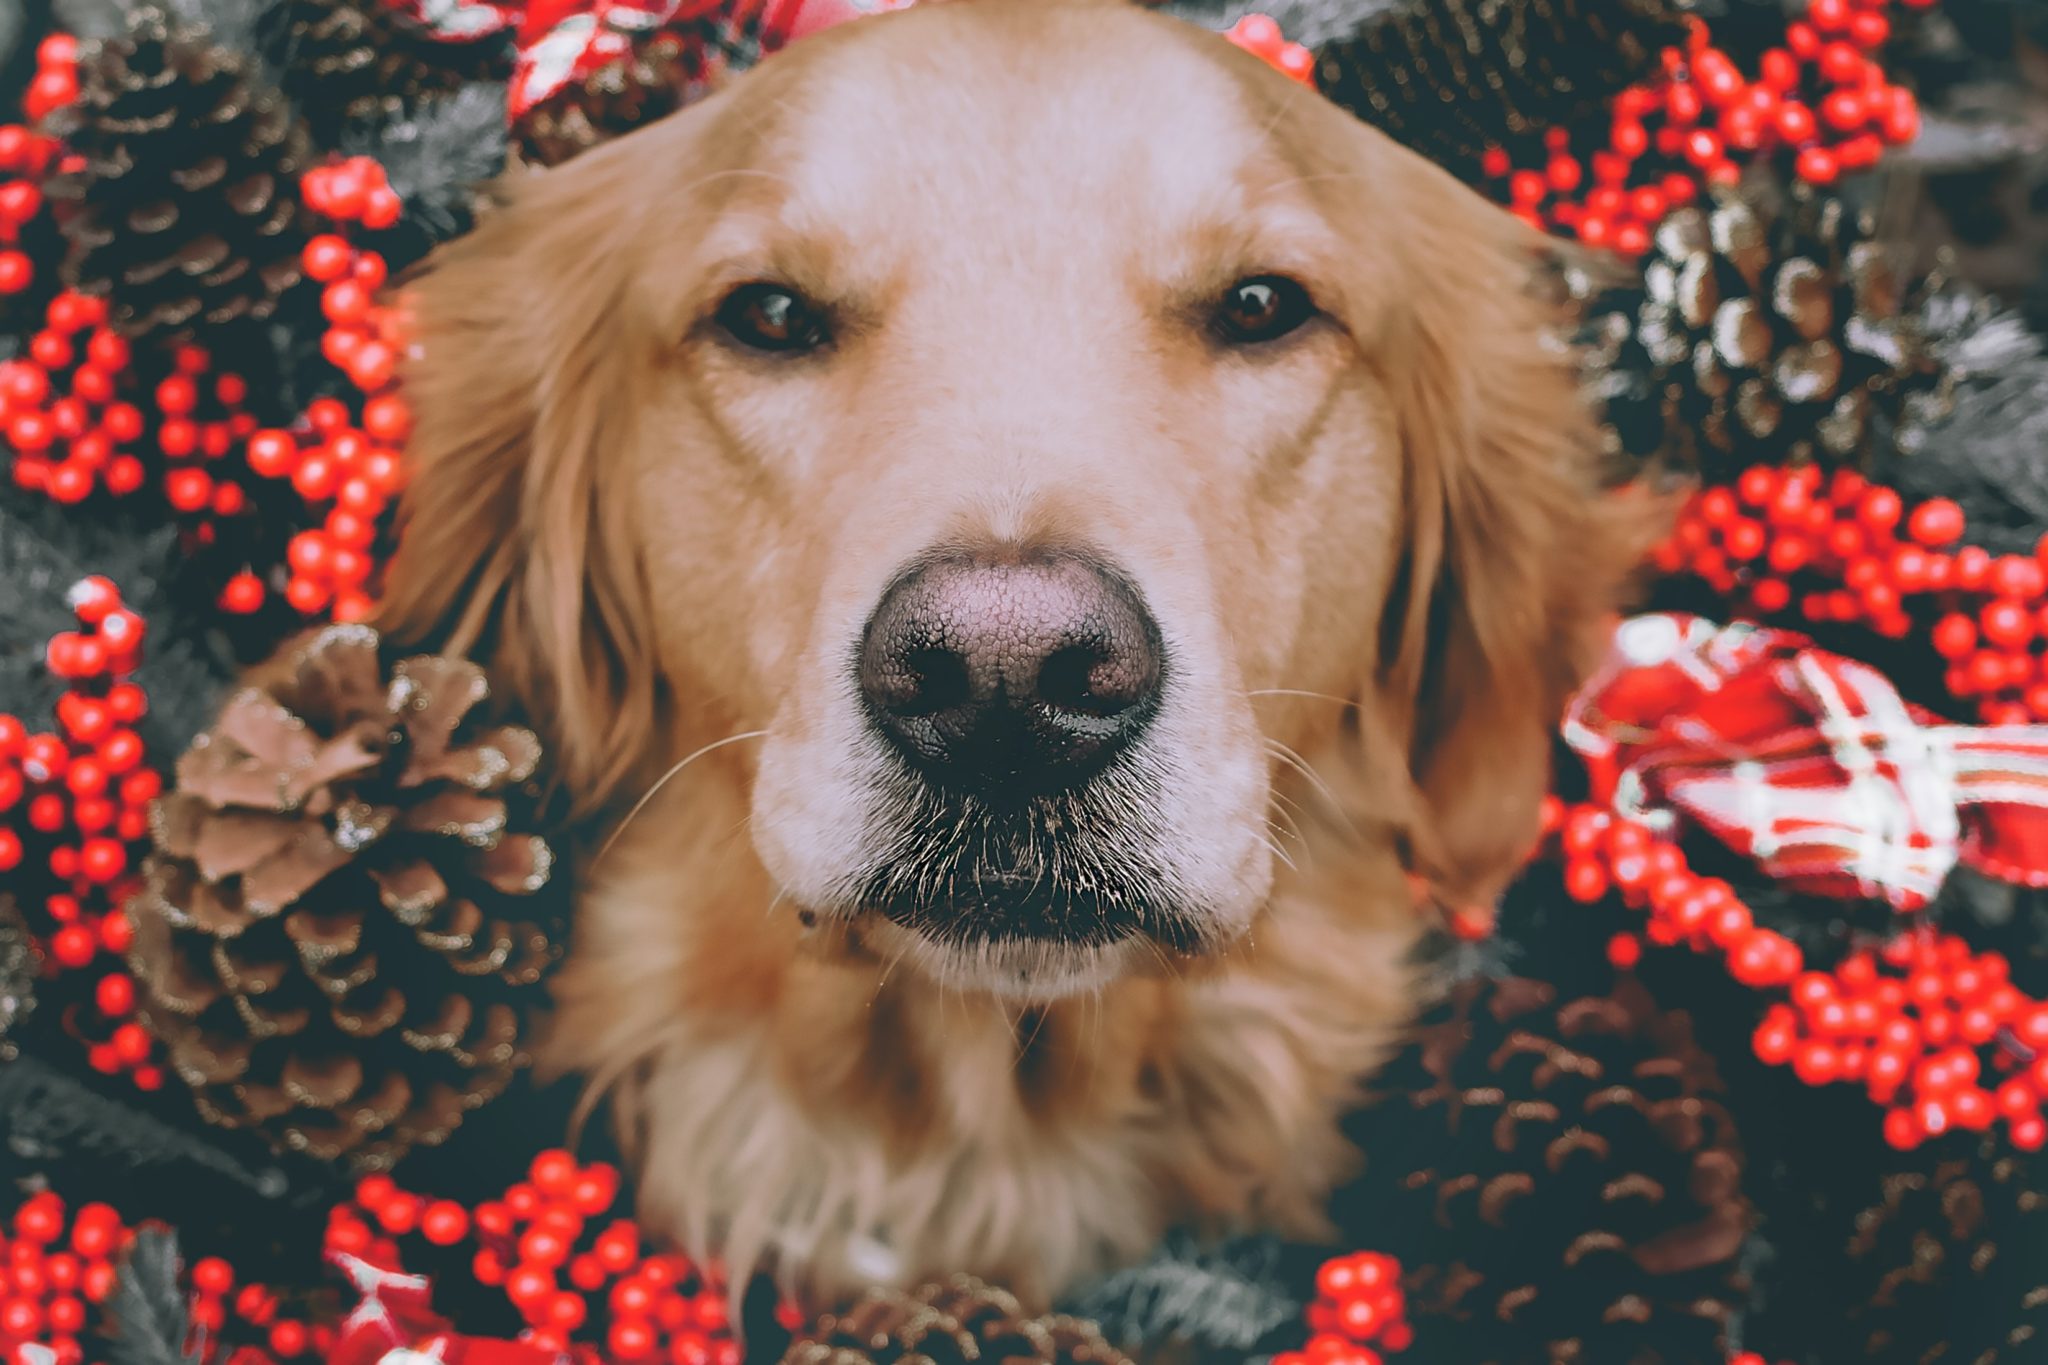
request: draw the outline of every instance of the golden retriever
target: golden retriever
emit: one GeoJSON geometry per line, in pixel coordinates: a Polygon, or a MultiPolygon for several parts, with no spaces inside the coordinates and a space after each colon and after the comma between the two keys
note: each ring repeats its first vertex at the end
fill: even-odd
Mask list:
{"type": "Polygon", "coordinates": [[[1353,1162],[1337,1120],[1413,1009],[1418,879],[1449,904],[1496,894],[1534,840],[1553,726],[1644,536],[1595,486],[1593,433],[1548,309],[1529,290],[1537,237],[1432,167],[1216,36],[1115,0],[959,0],[858,22],[803,41],[698,107],[502,188],[502,203],[415,282],[413,480],[380,623],[399,639],[474,653],[545,732],[563,780],[598,833],[580,859],[576,929],[543,1059],[613,1098],[649,1226],[818,1297],[970,1269],[1038,1298],[1151,1246],[1173,1223],[1318,1229],[1324,1194],[1353,1162]]]}

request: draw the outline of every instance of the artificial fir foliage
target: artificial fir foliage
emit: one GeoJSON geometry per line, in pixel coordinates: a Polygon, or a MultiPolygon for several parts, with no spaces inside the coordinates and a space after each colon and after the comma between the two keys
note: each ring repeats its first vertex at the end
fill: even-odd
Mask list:
{"type": "Polygon", "coordinates": [[[421,656],[384,668],[374,631],[335,625],[301,646],[278,683],[241,690],[177,765],[177,790],[158,803],[148,883],[133,905],[135,970],[147,989],[147,1014],[209,1117],[227,1126],[254,1126],[295,1151],[372,1166],[389,1165],[414,1144],[439,1142],[473,1109],[501,1092],[523,1059],[521,1010],[557,953],[542,892],[550,884],[554,851],[520,824],[531,812],[520,790],[541,759],[533,733],[479,718],[489,689],[471,664],[421,656]]]}
{"type": "Polygon", "coordinates": [[[294,179],[307,155],[302,133],[281,93],[264,85],[248,59],[152,9],[136,14],[126,35],[100,44],[81,59],[78,101],[52,118],[51,127],[82,164],[53,178],[47,191],[64,206],[61,220],[68,243],[62,276],[73,288],[108,301],[114,326],[134,337],[176,337],[273,312],[281,293],[300,278],[299,254],[305,240],[294,179]]]}
{"type": "Polygon", "coordinates": [[[42,967],[42,954],[13,895],[0,893],[0,1061],[12,1060],[17,1048],[9,1035],[30,1016],[35,1006],[35,979],[42,967]]]}

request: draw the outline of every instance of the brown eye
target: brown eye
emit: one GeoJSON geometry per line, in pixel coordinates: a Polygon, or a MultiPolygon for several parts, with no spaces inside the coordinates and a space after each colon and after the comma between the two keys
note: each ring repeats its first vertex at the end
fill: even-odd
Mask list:
{"type": "Polygon", "coordinates": [[[759,351],[784,354],[808,352],[824,346],[830,340],[821,311],[787,287],[764,283],[756,283],[741,286],[726,297],[715,315],[717,324],[740,344],[759,351]]]}
{"type": "Polygon", "coordinates": [[[1271,341],[1293,332],[1314,317],[1317,311],[1305,288],[1290,278],[1269,275],[1250,277],[1233,284],[1220,301],[1215,316],[1215,328],[1226,342],[1242,345],[1271,341]]]}

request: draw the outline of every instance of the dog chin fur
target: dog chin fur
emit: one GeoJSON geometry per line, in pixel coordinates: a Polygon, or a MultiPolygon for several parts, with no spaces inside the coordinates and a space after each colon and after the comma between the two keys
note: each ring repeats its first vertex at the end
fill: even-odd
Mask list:
{"type": "Polygon", "coordinates": [[[641,1173],[641,1215],[695,1255],[720,1257],[736,1276],[771,1268],[795,1291],[831,1301],[876,1283],[906,1285],[962,1270],[995,1278],[1040,1303],[1079,1278],[1140,1256],[1173,1224],[1268,1225],[1307,1237],[1323,1233],[1322,1196],[1355,1159],[1336,1121],[1395,1038],[1415,993],[1406,961],[1419,932],[1394,864],[1345,867],[1345,887],[1283,885],[1250,937],[1217,957],[1159,972],[1139,942],[1061,953],[1027,945],[969,954],[830,918],[806,933],[738,831],[739,781],[699,770],[688,790],[663,793],[597,866],[581,906],[578,945],[556,986],[557,1012],[541,1053],[548,1072],[580,1072],[612,1101],[617,1127],[641,1173]],[[1034,974],[1024,991],[1006,975],[1018,966],[1034,974]]]}
{"type": "Polygon", "coordinates": [[[938,989],[1028,1005],[1044,1004],[1088,992],[1099,992],[1139,967],[1145,956],[1144,944],[1130,935],[1111,942],[1082,945],[1043,940],[981,940],[964,943],[939,942],[920,932],[881,922],[862,931],[884,957],[898,958],[930,981],[938,989]]]}

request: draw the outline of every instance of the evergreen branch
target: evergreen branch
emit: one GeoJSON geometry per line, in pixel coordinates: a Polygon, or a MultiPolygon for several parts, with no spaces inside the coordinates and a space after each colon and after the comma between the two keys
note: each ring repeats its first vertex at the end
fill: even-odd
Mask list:
{"type": "Polygon", "coordinates": [[[202,1365],[203,1351],[189,1320],[187,1297],[180,1282],[180,1264],[176,1234],[158,1227],[139,1230],[122,1265],[109,1307],[112,1329],[109,1351],[111,1365],[202,1365]]]}

